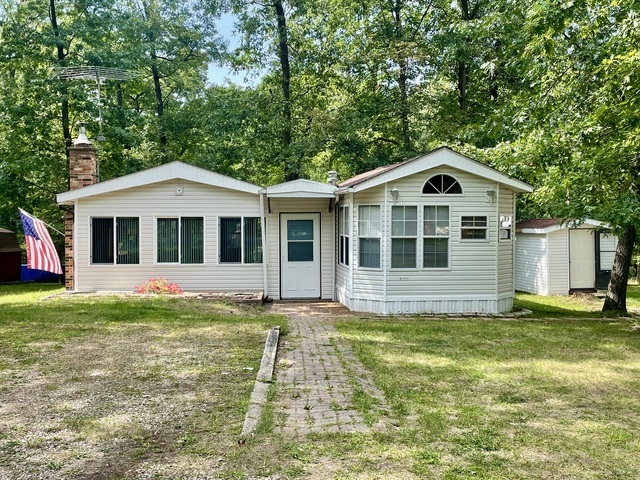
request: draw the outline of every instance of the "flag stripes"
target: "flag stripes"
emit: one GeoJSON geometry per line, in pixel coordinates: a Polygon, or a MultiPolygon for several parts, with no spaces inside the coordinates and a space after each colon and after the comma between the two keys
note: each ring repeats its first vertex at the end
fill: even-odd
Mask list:
{"type": "Polygon", "coordinates": [[[27,251],[27,268],[41,270],[59,274],[63,273],[59,257],[51,238],[44,223],[26,212],[20,209],[20,214],[24,232],[27,251]]]}

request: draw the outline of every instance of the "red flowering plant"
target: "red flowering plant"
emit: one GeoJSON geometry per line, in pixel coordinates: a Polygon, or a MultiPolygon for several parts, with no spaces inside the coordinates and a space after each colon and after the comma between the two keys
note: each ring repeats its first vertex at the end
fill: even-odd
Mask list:
{"type": "Polygon", "coordinates": [[[183,293],[183,290],[179,287],[177,283],[170,283],[166,277],[160,277],[154,278],[153,276],[150,280],[139,286],[135,286],[135,292],[139,294],[159,294],[178,295],[183,293]]]}

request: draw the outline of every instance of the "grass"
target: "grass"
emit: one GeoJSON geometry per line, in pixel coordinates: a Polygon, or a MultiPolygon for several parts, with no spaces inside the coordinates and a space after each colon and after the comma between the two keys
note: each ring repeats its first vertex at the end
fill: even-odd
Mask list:
{"type": "MultiPolygon", "coordinates": [[[[352,343],[358,356],[373,374],[374,381],[384,390],[399,428],[375,442],[370,439],[364,453],[351,448],[353,457],[376,453],[384,457],[390,472],[405,471],[405,478],[462,479],[480,478],[521,479],[573,478],[588,479],[635,479],[640,468],[640,403],[636,397],[640,387],[640,334],[631,330],[629,320],[600,320],[592,318],[564,320],[437,320],[413,319],[341,321],[338,325],[340,332],[352,343]]],[[[364,464],[356,460],[352,469],[364,464]]]]}
{"type": "MultiPolygon", "coordinates": [[[[581,298],[547,298],[518,295],[534,312],[534,318],[506,319],[347,318],[334,323],[385,394],[391,410],[386,421],[387,431],[358,434],[317,434],[295,439],[273,433],[274,409],[268,403],[256,436],[241,447],[236,445],[268,327],[283,321],[257,311],[173,298],[74,297],[40,301],[42,297],[61,289],[34,285],[0,288],[0,478],[204,478],[243,479],[272,477],[283,479],[416,479],[455,480],[478,479],[636,479],[640,466],[640,333],[631,329],[631,318],[600,318],[597,303],[581,298]]],[[[372,423],[380,420],[367,393],[357,390],[353,402],[372,423]]],[[[630,288],[629,304],[640,301],[640,289],[630,288]]],[[[274,387],[270,388],[269,401],[278,401],[274,387]]]]}
{"type": "MultiPolygon", "coordinates": [[[[514,302],[514,308],[525,308],[531,310],[534,316],[540,318],[557,317],[571,317],[576,318],[580,317],[587,318],[612,316],[611,312],[606,314],[601,312],[602,307],[604,300],[591,295],[585,295],[581,294],[569,296],[541,296],[523,293],[517,293],[514,302]]],[[[636,312],[640,311],[640,286],[636,284],[629,284],[627,291],[627,307],[630,312],[636,312]]]]}
{"type": "Polygon", "coordinates": [[[245,466],[235,463],[233,452],[240,434],[268,328],[283,323],[284,318],[265,315],[260,309],[169,297],[121,298],[116,296],[43,298],[63,290],[57,285],[26,284],[0,287],[0,478],[134,478],[147,474],[155,478],[200,478],[204,473],[230,479],[245,466]]]}

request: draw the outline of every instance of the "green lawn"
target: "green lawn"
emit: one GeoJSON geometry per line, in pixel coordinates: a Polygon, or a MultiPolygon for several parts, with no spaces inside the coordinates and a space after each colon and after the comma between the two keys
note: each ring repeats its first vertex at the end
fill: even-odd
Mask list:
{"type": "MultiPolygon", "coordinates": [[[[334,321],[344,341],[348,341],[388,400],[390,410],[385,414],[365,392],[357,390],[352,402],[372,424],[383,419],[388,431],[363,434],[315,434],[298,440],[273,433],[268,418],[242,448],[236,445],[268,328],[285,320],[252,309],[174,298],[65,297],[40,301],[41,297],[62,290],[56,286],[0,286],[0,478],[100,479],[183,478],[267,479],[508,479],[637,479],[640,468],[640,333],[632,329],[633,318],[599,318],[597,304],[583,298],[548,298],[518,295],[518,301],[533,309],[536,317],[519,319],[346,318],[334,321]]],[[[638,301],[638,288],[631,288],[630,303],[638,301]]]]}
{"type": "MultiPolygon", "coordinates": [[[[384,458],[390,472],[404,469],[419,478],[448,479],[613,479],[636,479],[640,470],[640,400],[640,333],[631,330],[629,320],[568,319],[500,320],[385,320],[340,321],[339,330],[354,347],[359,357],[372,372],[375,382],[384,390],[399,426],[398,430],[353,452],[356,457],[376,452],[384,458]]],[[[366,464],[358,460],[351,468],[366,468],[366,464]]]]}
{"type": "Polygon", "coordinates": [[[275,324],[283,324],[284,318],[264,315],[260,309],[167,297],[146,298],[92,297],[78,296],[41,300],[49,294],[63,292],[58,285],[0,285],[0,478],[36,478],[59,479],[90,478],[110,479],[129,478],[204,478],[208,476],[231,478],[245,466],[238,466],[234,456],[268,328],[275,324]]]}
{"type": "MultiPolygon", "coordinates": [[[[590,295],[556,296],[541,296],[523,293],[517,293],[514,303],[514,308],[525,308],[533,311],[533,316],[538,317],[583,317],[608,316],[604,314],[600,314],[604,300],[600,298],[590,295]]],[[[640,286],[636,284],[629,284],[627,292],[627,307],[630,312],[640,312],[640,286]]]]}

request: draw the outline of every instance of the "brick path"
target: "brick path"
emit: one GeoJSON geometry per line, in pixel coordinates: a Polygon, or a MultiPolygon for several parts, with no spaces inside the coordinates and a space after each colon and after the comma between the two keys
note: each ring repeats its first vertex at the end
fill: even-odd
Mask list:
{"type": "MultiPolygon", "coordinates": [[[[377,399],[382,408],[386,408],[386,402],[381,392],[368,380],[364,368],[346,345],[338,340],[338,335],[325,312],[330,313],[344,312],[338,307],[328,303],[308,304],[285,304],[274,304],[270,311],[274,313],[285,313],[289,315],[289,332],[277,366],[278,399],[276,403],[275,416],[276,429],[288,434],[303,435],[314,432],[367,432],[371,430],[359,413],[352,408],[353,381],[357,382],[367,393],[377,399]],[[348,367],[349,372],[343,367],[343,361],[348,367]]],[[[372,428],[383,429],[385,425],[381,422],[372,428]]]]}

